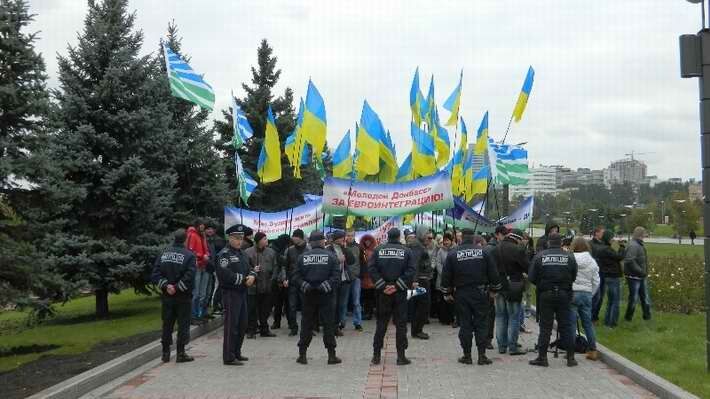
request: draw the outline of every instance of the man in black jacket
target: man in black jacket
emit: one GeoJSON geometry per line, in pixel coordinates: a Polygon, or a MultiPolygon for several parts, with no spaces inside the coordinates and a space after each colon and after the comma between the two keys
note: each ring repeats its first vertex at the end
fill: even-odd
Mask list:
{"type": "Polygon", "coordinates": [[[520,331],[520,315],[524,286],[524,277],[527,273],[529,268],[529,261],[525,248],[521,246],[522,233],[519,229],[508,233],[503,241],[497,244],[494,251],[494,256],[503,285],[502,290],[496,294],[495,304],[496,324],[496,337],[499,353],[503,354],[507,352],[511,355],[522,355],[526,353],[518,348],[518,339],[520,331]]]}
{"type": "Polygon", "coordinates": [[[429,334],[422,332],[429,313],[431,301],[430,298],[431,286],[430,282],[433,277],[434,270],[432,264],[432,260],[427,249],[423,244],[426,242],[429,231],[426,227],[419,225],[415,232],[409,232],[406,234],[407,242],[407,246],[410,250],[416,265],[416,277],[414,283],[414,287],[422,287],[426,289],[426,294],[417,296],[410,301],[415,311],[411,320],[412,328],[411,337],[425,340],[429,339],[429,334]]]}
{"type": "Polygon", "coordinates": [[[315,230],[310,234],[309,241],[312,249],[301,256],[291,282],[297,286],[304,294],[300,339],[298,344],[299,350],[299,356],[297,362],[301,364],[307,364],[307,350],[313,337],[312,332],[317,313],[323,328],[323,340],[328,353],[328,364],[337,364],[342,362],[336,355],[335,325],[334,318],[335,312],[334,308],[335,302],[333,296],[337,291],[340,280],[340,270],[337,257],[333,252],[325,249],[325,238],[322,232],[315,230]]]}
{"type": "Polygon", "coordinates": [[[549,248],[548,242],[548,238],[550,234],[559,234],[560,230],[559,225],[552,223],[548,223],[545,228],[545,234],[538,239],[535,248],[535,252],[538,253],[544,250],[549,248]]]}
{"type": "Polygon", "coordinates": [[[218,254],[216,269],[219,286],[222,292],[224,323],[223,354],[223,364],[228,365],[241,365],[249,359],[241,355],[241,350],[247,326],[247,289],[255,284],[256,276],[249,259],[242,250],[244,233],[247,227],[241,224],[230,227],[226,232],[230,238],[226,247],[218,254]]]}
{"type": "Polygon", "coordinates": [[[404,365],[412,363],[405,355],[408,344],[407,337],[407,291],[411,286],[416,273],[416,260],[409,249],[400,243],[400,232],[398,228],[393,228],[388,231],[388,242],[377,247],[368,261],[368,271],[374,283],[377,294],[377,326],[373,342],[373,353],[372,364],[381,364],[381,352],[384,342],[384,338],[390,318],[394,318],[396,330],[397,365],[404,365]]]}
{"type": "Polygon", "coordinates": [[[475,337],[478,354],[478,365],[488,365],[492,363],[485,354],[488,335],[489,309],[489,288],[493,293],[501,288],[498,271],[490,254],[479,245],[474,244],[474,231],[470,229],[463,229],[462,234],[463,243],[448,254],[442,272],[442,290],[448,303],[455,301],[460,328],[459,333],[459,338],[464,354],[458,361],[465,364],[472,364],[471,354],[473,333],[475,330],[475,337]]]}
{"type": "Polygon", "coordinates": [[[599,316],[605,294],[608,294],[605,318],[604,324],[613,328],[618,323],[622,270],[620,261],[623,261],[625,253],[625,247],[623,242],[619,243],[619,248],[616,252],[611,246],[612,232],[607,230],[602,230],[600,239],[597,239],[597,232],[592,241],[592,254],[596,261],[599,267],[600,283],[599,289],[593,298],[592,315],[592,321],[597,321],[599,316]]]}
{"type": "Polygon", "coordinates": [[[348,300],[350,293],[350,285],[353,278],[350,268],[355,262],[352,252],[345,247],[345,231],[337,230],[332,233],[332,243],[326,248],[336,254],[340,269],[340,282],[336,296],[336,308],[334,318],[336,325],[336,336],[343,336],[344,325],[346,318],[348,300]]]}
{"type": "Polygon", "coordinates": [[[288,287],[288,310],[287,317],[290,331],[288,336],[296,336],[298,332],[297,311],[302,303],[302,295],[298,287],[291,283],[292,278],[302,254],[306,251],[310,250],[304,237],[304,233],[300,228],[293,231],[291,239],[293,244],[285,251],[285,266],[282,270],[282,278],[284,286],[288,287]]]}
{"type": "Polygon", "coordinates": [[[196,258],[192,252],[184,248],[184,243],[186,239],[186,233],[184,229],[180,229],[173,232],[174,244],[168,248],[156,259],[152,273],[152,281],[162,291],[162,336],[161,340],[163,352],[162,361],[169,362],[173,328],[176,321],[178,325],[177,350],[176,363],[187,362],[195,360],[185,353],[185,347],[189,341],[189,332],[191,311],[192,289],[193,279],[196,267],[196,258]]]}
{"type": "MultiPolygon", "coordinates": [[[[492,238],[488,241],[484,251],[488,253],[489,257],[498,270],[496,249],[498,244],[502,242],[507,234],[509,233],[509,229],[503,225],[498,225],[495,230],[492,238]]],[[[486,349],[493,349],[492,342],[494,338],[494,328],[496,319],[495,300],[497,294],[491,291],[488,301],[489,301],[489,315],[487,335],[487,342],[486,349]]],[[[500,279],[500,272],[499,277],[500,279]]]]}
{"type": "Polygon", "coordinates": [[[540,330],[538,340],[538,357],[530,362],[530,365],[548,367],[547,353],[554,319],[556,320],[562,341],[567,352],[567,367],[577,366],[574,356],[574,335],[570,315],[570,304],[573,293],[572,286],[577,274],[577,265],[574,255],[561,249],[561,237],[553,232],[548,238],[549,249],[543,251],[536,256],[529,276],[530,282],[537,287],[538,295],[538,303],[540,318],[540,330]]]}

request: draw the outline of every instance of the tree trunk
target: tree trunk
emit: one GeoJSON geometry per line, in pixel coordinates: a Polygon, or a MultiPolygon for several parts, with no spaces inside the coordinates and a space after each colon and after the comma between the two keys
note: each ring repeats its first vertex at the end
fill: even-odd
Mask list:
{"type": "Polygon", "coordinates": [[[97,289],[95,292],[96,317],[101,319],[102,318],[107,318],[109,314],[108,295],[108,291],[106,290],[97,289]]]}

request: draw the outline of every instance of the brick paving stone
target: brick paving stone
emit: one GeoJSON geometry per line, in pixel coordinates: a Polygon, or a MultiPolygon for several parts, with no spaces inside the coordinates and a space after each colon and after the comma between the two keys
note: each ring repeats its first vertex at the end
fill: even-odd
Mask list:
{"type": "MultiPolygon", "coordinates": [[[[488,355],[494,362],[492,366],[462,365],[456,361],[461,354],[456,329],[435,322],[424,327],[432,339],[425,341],[410,338],[407,354],[413,364],[397,367],[393,325],[389,328],[382,354],[382,365],[370,366],[375,322],[365,322],[363,332],[356,332],[350,326],[338,340],[338,356],[344,360],[340,365],[330,366],[326,364],[327,356],[320,333],[314,338],[308,353],[309,365],[297,365],[297,337],[288,337],[286,329],[276,330],[278,337],[245,340],[243,353],[251,359],[242,367],[223,366],[221,361],[222,333],[221,329],[200,338],[190,344],[189,353],[197,359],[193,363],[179,364],[162,364],[157,361],[123,377],[120,381],[84,396],[85,399],[207,398],[214,399],[280,399],[389,398],[408,399],[505,398],[590,398],[599,399],[656,398],[652,394],[600,362],[591,362],[578,355],[579,367],[567,368],[563,355],[556,359],[550,354],[550,368],[535,368],[526,363],[536,355],[512,357],[488,350],[488,355]]],[[[537,330],[532,334],[520,334],[520,341],[524,349],[533,349],[537,336],[537,330]]],[[[528,321],[528,327],[536,327],[532,321],[528,321]]]]}

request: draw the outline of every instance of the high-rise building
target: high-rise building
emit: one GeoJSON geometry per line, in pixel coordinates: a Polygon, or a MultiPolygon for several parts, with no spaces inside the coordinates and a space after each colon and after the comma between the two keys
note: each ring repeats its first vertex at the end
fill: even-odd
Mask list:
{"type": "Polygon", "coordinates": [[[604,170],[604,181],[606,186],[609,187],[616,184],[629,184],[635,186],[641,185],[647,173],[647,167],[645,163],[636,159],[623,159],[612,162],[608,168],[604,170]]]}
{"type": "Polygon", "coordinates": [[[541,166],[541,167],[529,169],[529,177],[527,185],[511,185],[509,188],[509,193],[511,199],[517,196],[527,196],[539,194],[555,194],[558,192],[556,183],[557,169],[554,167],[541,166]]]}

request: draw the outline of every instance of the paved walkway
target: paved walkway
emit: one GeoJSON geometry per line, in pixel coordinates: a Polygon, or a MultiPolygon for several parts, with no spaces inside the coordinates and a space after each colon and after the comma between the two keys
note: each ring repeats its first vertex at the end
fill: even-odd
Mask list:
{"type": "MultiPolygon", "coordinates": [[[[83,397],[92,399],[163,398],[280,398],[419,398],[423,399],[454,398],[625,398],[656,398],[654,396],[600,362],[593,362],[578,358],[580,365],[575,368],[566,368],[563,356],[555,360],[550,354],[550,367],[546,369],[529,366],[526,362],[536,355],[512,357],[489,351],[494,364],[486,367],[461,365],[456,360],[460,354],[456,329],[435,323],[425,326],[433,339],[425,341],[411,339],[408,355],[414,364],[402,367],[395,366],[394,326],[390,326],[386,339],[383,366],[369,366],[375,322],[366,322],[362,334],[347,328],[344,337],[338,338],[338,354],[343,360],[342,365],[326,366],[327,355],[320,335],[315,337],[308,354],[309,364],[305,366],[296,364],[297,350],[295,337],[288,337],[286,329],[276,330],[278,337],[246,340],[243,353],[251,359],[245,367],[224,367],[221,362],[222,330],[218,330],[192,342],[189,351],[197,360],[184,364],[152,362],[109,385],[100,388],[83,397]]],[[[520,334],[524,348],[533,348],[537,334],[520,334]]],[[[528,319],[529,326],[535,325],[528,319]]]]}

